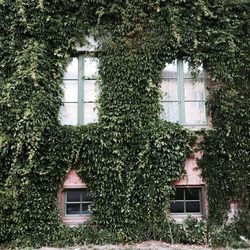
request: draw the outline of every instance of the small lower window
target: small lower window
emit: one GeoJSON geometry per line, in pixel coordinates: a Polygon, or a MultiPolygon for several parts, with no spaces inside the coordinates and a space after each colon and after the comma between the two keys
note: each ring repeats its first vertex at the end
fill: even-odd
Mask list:
{"type": "Polygon", "coordinates": [[[91,213],[91,206],[93,202],[93,200],[90,194],[87,189],[69,189],[65,191],[65,214],[66,216],[71,215],[90,215],[91,213]]]}
{"type": "Polygon", "coordinates": [[[170,212],[173,213],[201,213],[202,209],[201,194],[201,188],[176,188],[176,192],[174,196],[172,198],[171,196],[170,205],[170,212]]]}

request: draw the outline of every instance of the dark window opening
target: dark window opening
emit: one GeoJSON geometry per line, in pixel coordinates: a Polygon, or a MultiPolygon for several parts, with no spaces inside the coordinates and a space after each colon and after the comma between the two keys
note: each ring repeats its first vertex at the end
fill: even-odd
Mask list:
{"type": "Polygon", "coordinates": [[[176,190],[175,195],[171,197],[170,204],[170,212],[173,213],[201,213],[202,209],[201,188],[176,188],[176,190]]]}
{"type": "Polygon", "coordinates": [[[91,213],[91,206],[93,202],[93,199],[87,189],[69,189],[65,191],[65,215],[90,215],[91,213]]]}

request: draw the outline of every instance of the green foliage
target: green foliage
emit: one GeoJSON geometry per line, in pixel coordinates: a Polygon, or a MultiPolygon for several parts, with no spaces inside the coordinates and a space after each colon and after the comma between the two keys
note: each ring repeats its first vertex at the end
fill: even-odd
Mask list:
{"type": "Polygon", "coordinates": [[[207,227],[205,222],[190,218],[186,220],[183,224],[177,224],[173,221],[165,218],[165,219],[157,222],[154,227],[151,231],[147,228],[142,228],[138,227],[132,229],[129,233],[121,229],[112,230],[107,228],[99,228],[91,221],[77,227],[71,227],[62,226],[57,238],[53,244],[56,246],[65,246],[91,244],[101,245],[108,244],[118,244],[126,242],[141,242],[150,239],[158,240],[162,240],[166,242],[178,244],[178,243],[193,244],[202,244],[202,245],[207,243],[206,232],[207,234],[207,227]]]}
{"type": "Polygon", "coordinates": [[[233,222],[233,223],[225,225],[224,227],[213,227],[213,230],[211,230],[210,243],[213,247],[231,247],[235,249],[240,248],[246,248],[248,249],[250,247],[249,240],[245,239],[246,240],[242,240],[239,236],[239,231],[237,223],[233,222]]]}
{"type": "Polygon", "coordinates": [[[87,182],[95,201],[92,209],[97,223],[103,226],[117,229],[121,228],[129,231],[135,228],[142,227],[150,229],[156,219],[165,217],[165,212],[170,195],[173,191],[173,182],[183,174],[183,165],[185,158],[190,152],[190,147],[182,145],[187,145],[190,139],[190,134],[185,130],[177,125],[162,122],[150,130],[145,130],[140,134],[138,130],[134,135],[135,130],[115,131],[124,128],[117,125],[115,130],[109,128],[94,130],[95,136],[93,144],[88,143],[83,147],[81,156],[79,160],[80,164],[79,173],[87,182]]]}
{"type": "MultiPolygon", "coordinates": [[[[211,113],[213,129],[204,133],[204,141],[200,147],[203,152],[203,157],[199,164],[202,170],[202,174],[206,181],[207,185],[207,193],[209,205],[209,219],[212,224],[219,224],[223,225],[227,220],[227,213],[231,202],[237,202],[239,211],[238,218],[241,223],[241,227],[238,227],[238,233],[249,237],[250,197],[249,181],[250,177],[250,111],[249,70],[250,60],[249,56],[244,52],[249,51],[249,25],[247,13],[249,10],[249,4],[239,6],[231,6],[227,15],[227,27],[234,31],[233,35],[238,38],[234,41],[234,48],[232,52],[224,55],[224,51],[217,54],[211,54],[207,63],[212,81],[211,86],[210,97],[208,103],[211,113]],[[242,13],[237,16],[236,13],[242,13]]],[[[226,17],[222,14],[222,21],[226,17]]]]}
{"type": "MultiPolygon", "coordinates": [[[[248,86],[249,60],[244,57],[249,48],[247,21],[248,3],[244,1],[237,3],[204,0],[156,1],[133,0],[120,2],[114,1],[55,1],[1,0],[0,5],[0,187],[0,242],[7,242],[12,246],[73,245],[77,244],[134,241],[151,239],[200,244],[205,238],[204,223],[189,221],[182,225],[173,224],[166,215],[170,194],[174,192],[174,182],[184,174],[184,161],[191,152],[194,134],[177,125],[160,120],[160,73],[166,62],[170,62],[177,58],[189,60],[194,70],[202,61],[219,87],[211,91],[210,104],[214,129],[205,134],[202,148],[204,155],[200,165],[208,185],[210,220],[221,222],[230,200],[236,200],[242,209],[240,214],[246,214],[249,207],[249,187],[247,183],[249,171],[249,90],[248,86]],[[62,99],[62,78],[69,56],[74,53],[75,42],[83,43],[90,32],[99,40],[100,77],[99,123],[77,127],[61,126],[57,118],[62,99]],[[86,182],[94,198],[93,217],[90,224],[72,228],[61,225],[57,199],[57,193],[69,169],[74,167],[86,182]],[[219,210],[214,209],[217,203],[219,210]]],[[[242,228],[247,228],[240,215],[237,231],[242,233],[242,228]]]]}

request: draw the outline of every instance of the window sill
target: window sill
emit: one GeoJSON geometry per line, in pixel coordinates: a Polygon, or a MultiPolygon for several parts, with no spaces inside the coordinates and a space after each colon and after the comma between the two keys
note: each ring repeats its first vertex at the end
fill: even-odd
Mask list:
{"type": "Polygon", "coordinates": [[[86,216],[86,215],[82,216],[63,216],[62,218],[62,222],[67,225],[72,226],[78,226],[78,225],[83,223],[90,219],[91,217],[91,215],[86,216]]]}
{"type": "Polygon", "coordinates": [[[202,129],[208,129],[206,130],[211,129],[211,126],[207,125],[184,125],[183,124],[184,128],[194,131],[198,131],[202,129]]]}
{"type": "Polygon", "coordinates": [[[202,214],[200,213],[190,213],[182,214],[172,213],[170,214],[171,218],[173,218],[177,223],[181,223],[183,222],[187,219],[191,217],[191,218],[199,220],[202,220],[202,214]]]}

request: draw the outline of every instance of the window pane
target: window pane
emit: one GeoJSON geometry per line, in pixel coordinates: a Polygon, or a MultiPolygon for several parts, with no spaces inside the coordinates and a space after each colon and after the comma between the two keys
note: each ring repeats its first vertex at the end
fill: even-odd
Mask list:
{"type": "MultiPolygon", "coordinates": [[[[184,77],[185,78],[192,78],[191,71],[190,71],[188,62],[184,61],[183,63],[184,77]]],[[[202,64],[199,68],[199,77],[203,77],[203,69],[202,64]]]]}
{"type": "Polygon", "coordinates": [[[200,198],[200,194],[199,196],[200,190],[199,188],[187,188],[185,191],[185,199],[188,200],[199,200],[200,198]]]}
{"type": "Polygon", "coordinates": [[[84,101],[87,102],[95,102],[97,99],[98,90],[96,85],[96,81],[94,80],[85,80],[84,83],[84,101]]]}
{"type": "Polygon", "coordinates": [[[162,72],[162,77],[167,78],[176,78],[178,77],[177,70],[177,63],[175,60],[174,62],[170,64],[166,64],[166,65],[162,72]]]}
{"type": "Polygon", "coordinates": [[[200,100],[205,100],[204,85],[204,81],[201,79],[200,79],[195,82],[191,79],[184,79],[185,96],[185,100],[191,100],[189,101],[200,100]]]}
{"type": "Polygon", "coordinates": [[[64,103],[62,107],[61,105],[60,112],[60,116],[61,124],[66,125],[76,125],[77,123],[77,103],[64,103]]]}
{"type": "Polygon", "coordinates": [[[90,214],[91,212],[91,207],[92,203],[83,203],[82,206],[82,214],[90,214]]]}
{"type": "Polygon", "coordinates": [[[74,81],[64,80],[64,84],[63,88],[64,94],[64,102],[77,102],[78,100],[78,81],[76,80],[74,81]]]}
{"type": "Polygon", "coordinates": [[[66,71],[64,75],[64,79],[78,79],[78,59],[76,58],[71,58],[71,62],[70,60],[68,67],[67,66],[66,71]]]}
{"type": "Polygon", "coordinates": [[[71,191],[67,191],[67,196],[66,194],[67,198],[67,202],[80,202],[81,191],[79,190],[69,190],[71,191]]]}
{"type": "Polygon", "coordinates": [[[185,124],[196,125],[202,125],[206,124],[206,115],[205,106],[205,102],[185,102],[185,124]]]}
{"type": "Polygon", "coordinates": [[[87,78],[96,78],[98,74],[98,59],[93,57],[94,58],[90,57],[89,58],[85,58],[84,61],[84,77],[87,78]]]}
{"type": "Polygon", "coordinates": [[[80,214],[80,204],[66,204],[66,214],[80,214]]]}
{"type": "Polygon", "coordinates": [[[98,115],[96,105],[95,103],[84,103],[84,122],[85,124],[93,122],[96,122],[98,119],[98,115]]]}
{"type": "Polygon", "coordinates": [[[184,200],[184,188],[176,188],[175,195],[170,199],[177,200],[184,200]]]}
{"type": "Polygon", "coordinates": [[[201,212],[200,206],[200,202],[198,201],[193,202],[189,201],[187,201],[186,204],[186,212],[201,212]]]}
{"type": "Polygon", "coordinates": [[[163,79],[161,84],[162,98],[163,101],[178,101],[178,94],[177,79],[163,79]]]}
{"type": "Polygon", "coordinates": [[[178,102],[162,102],[163,108],[162,118],[168,121],[173,122],[178,122],[179,120],[179,115],[178,102]]]}
{"type": "Polygon", "coordinates": [[[170,212],[173,213],[184,213],[184,202],[177,202],[171,201],[170,204],[170,212]]]}
{"type": "Polygon", "coordinates": [[[82,193],[82,201],[93,201],[93,199],[89,192],[87,190],[83,190],[82,193]]]}

